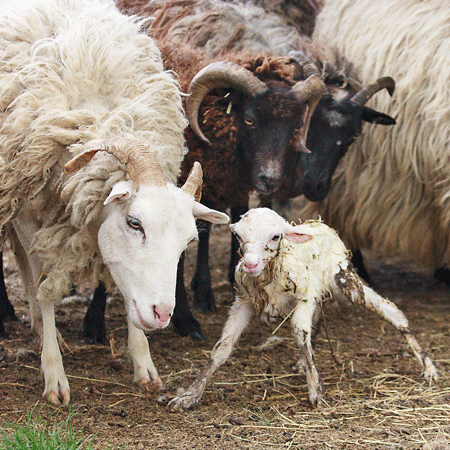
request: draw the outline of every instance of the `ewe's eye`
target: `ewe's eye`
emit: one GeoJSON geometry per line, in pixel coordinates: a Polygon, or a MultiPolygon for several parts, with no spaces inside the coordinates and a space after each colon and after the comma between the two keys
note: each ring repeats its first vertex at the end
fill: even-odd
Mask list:
{"type": "Polygon", "coordinates": [[[140,220],[136,218],[129,216],[127,216],[126,221],[128,226],[133,229],[143,231],[142,225],[140,220]]]}
{"type": "Polygon", "coordinates": [[[276,242],[280,239],[281,235],[279,234],[274,235],[271,239],[272,241],[276,242]]]}

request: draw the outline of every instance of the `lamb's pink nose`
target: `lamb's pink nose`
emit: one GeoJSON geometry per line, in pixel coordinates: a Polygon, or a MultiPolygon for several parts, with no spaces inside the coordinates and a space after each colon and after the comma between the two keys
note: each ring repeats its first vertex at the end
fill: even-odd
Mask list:
{"type": "Polygon", "coordinates": [[[172,314],[169,314],[156,305],[154,305],[153,308],[154,314],[156,319],[163,323],[167,322],[171,317],[172,314]]]}
{"type": "Polygon", "coordinates": [[[255,269],[257,267],[258,263],[252,263],[246,262],[248,263],[244,263],[244,266],[249,270],[255,269]]]}

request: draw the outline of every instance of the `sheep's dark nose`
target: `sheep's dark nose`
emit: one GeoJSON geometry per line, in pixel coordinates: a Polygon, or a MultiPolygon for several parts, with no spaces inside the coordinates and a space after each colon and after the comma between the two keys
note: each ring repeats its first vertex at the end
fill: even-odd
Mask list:
{"type": "Polygon", "coordinates": [[[331,178],[328,174],[328,171],[323,171],[318,178],[311,174],[305,174],[303,180],[302,192],[309,201],[313,201],[315,202],[324,200],[327,196],[331,188],[331,178]]]}
{"type": "Polygon", "coordinates": [[[279,178],[269,176],[264,174],[260,174],[257,178],[255,185],[256,189],[262,194],[263,194],[267,195],[272,193],[280,187],[281,181],[279,178]]]}

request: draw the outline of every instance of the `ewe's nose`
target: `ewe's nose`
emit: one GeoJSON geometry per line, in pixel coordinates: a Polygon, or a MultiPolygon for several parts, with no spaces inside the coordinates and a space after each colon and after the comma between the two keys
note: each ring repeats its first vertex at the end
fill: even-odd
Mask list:
{"type": "Polygon", "coordinates": [[[303,180],[303,193],[309,201],[320,201],[324,200],[327,196],[331,188],[331,178],[327,170],[324,170],[316,179],[313,174],[305,174],[303,180]]]}
{"type": "Polygon", "coordinates": [[[276,177],[272,177],[264,173],[260,173],[257,177],[255,184],[255,186],[260,193],[267,195],[272,193],[280,187],[281,183],[280,178],[276,177]]]}
{"type": "Polygon", "coordinates": [[[153,308],[154,315],[156,320],[161,322],[162,323],[169,321],[172,315],[172,312],[168,313],[164,308],[159,305],[154,305],[153,308]]]}

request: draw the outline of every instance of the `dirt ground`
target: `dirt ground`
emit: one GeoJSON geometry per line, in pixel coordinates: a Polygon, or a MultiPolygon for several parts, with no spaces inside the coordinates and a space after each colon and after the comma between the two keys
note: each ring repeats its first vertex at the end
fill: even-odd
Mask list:
{"type": "MultiPolygon", "coordinates": [[[[149,335],[152,358],[164,383],[163,392],[143,393],[132,381],[132,366],[127,357],[126,323],[122,302],[117,294],[109,298],[107,312],[108,347],[86,345],[80,335],[80,328],[87,305],[87,298],[66,299],[57,308],[57,325],[66,344],[64,364],[71,385],[72,405],[78,413],[72,421],[74,428],[97,436],[95,448],[162,449],[403,449],[450,450],[450,389],[449,384],[450,358],[450,291],[427,274],[404,266],[382,264],[370,258],[369,270],[379,292],[394,301],[405,312],[420,343],[437,364],[442,379],[430,386],[422,379],[421,370],[400,333],[373,314],[358,307],[329,308],[316,347],[316,364],[324,380],[326,405],[314,410],[309,403],[304,375],[292,371],[299,353],[286,323],[277,332],[271,346],[260,348],[271,335],[271,330],[257,323],[244,334],[231,358],[216,374],[197,408],[186,412],[171,412],[166,405],[179,389],[188,387],[207,358],[220,333],[232,300],[232,291],[226,280],[230,236],[226,226],[213,227],[211,254],[214,290],[218,307],[217,313],[195,313],[209,339],[199,342],[176,335],[171,327],[149,335]]],[[[0,422],[24,422],[29,407],[46,405],[42,399],[43,383],[39,368],[39,339],[30,333],[28,310],[11,252],[5,251],[8,292],[22,321],[5,324],[10,338],[0,342],[0,422]]],[[[195,245],[187,256],[187,280],[191,278],[195,257],[195,245]]],[[[58,413],[64,418],[68,408],[64,408],[58,413]]]]}

